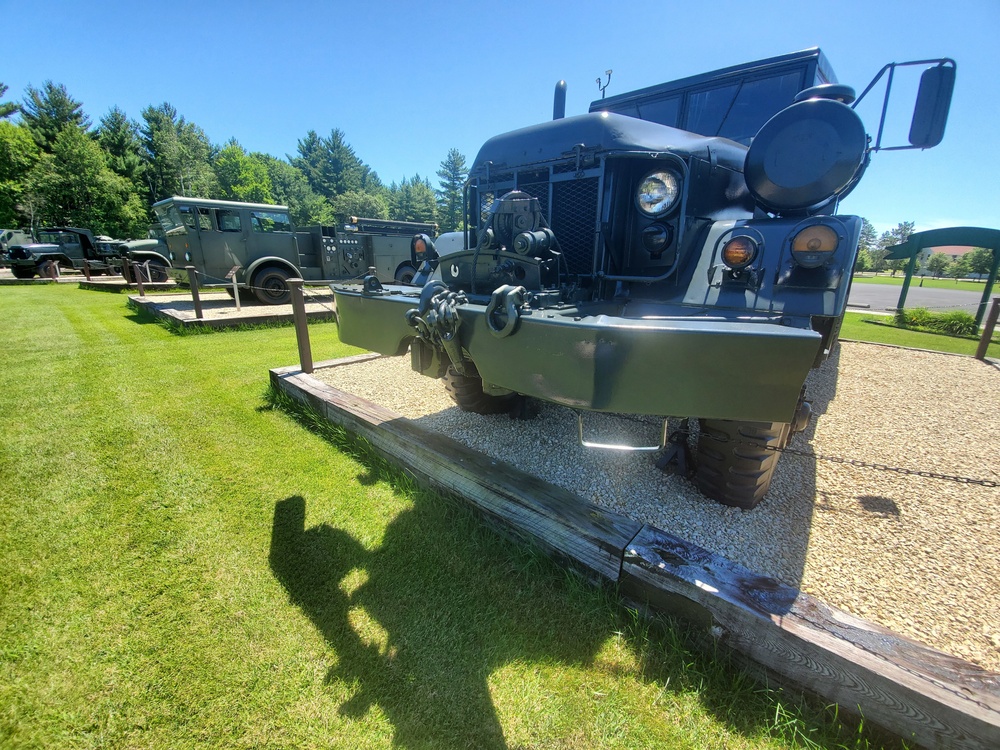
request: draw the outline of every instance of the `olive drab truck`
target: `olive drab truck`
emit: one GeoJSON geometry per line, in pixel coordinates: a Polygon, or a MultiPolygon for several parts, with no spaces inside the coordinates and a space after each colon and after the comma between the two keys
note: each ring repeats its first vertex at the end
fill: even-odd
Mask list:
{"type": "Polygon", "coordinates": [[[166,272],[180,283],[188,283],[187,266],[193,266],[199,275],[199,285],[224,285],[231,290],[233,275],[240,291],[250,293],[262,304],[283,304],[290,300],[289,278],[298,277],[308,282],[360,278],[373,268],[377,277],[387,281],[408,282],[417,271],[411,260],[410,239],[415,233],[436,234],[436,224],[353,218],[341,227],[315,226],[296,228],[291,221],[287,206],[192,198],[175,196],[155,203],[153,209],[164,232],[168,251],[166,272]]]}
{"type": "Polygon", "coordinates": [[[460,408],[474,412],[521,411],[526,396],[576,409],[579,442],[596,447],[657,451],[662,467],[685,472],[705,495],[730,506],[752,509],[766,494],[782,447],[809,422],[810,408],[803,386],[808,373],[823,362],[838,339],[863,219],[836,213],[840,202],[860,181],[874,151],[890,148],[930,148],[942,139],[957,68],[950,59],[886,65],[861,95],[866,97],[880,79],[886,84],[877,138],[873,141],[855,108],[855,90],[838,83],[823,53],[814,48],[595,101],[587,114],[564,117],[565,83],[557,86],[553,120],[491,138],[480,148],[465,189],[467,230],[460,250],[437,253],[431,237],[414,237],[412,255],[422,262],[413,286],[385,285],[371,277],[361,286],[333,285],[341,339],[347,343],[392,356],[409,352],[414,370],[443,380],[460,408]],[[660,445],[603,445],[584,440],[584,416],[591,411],[663,417],[660,445]],[[907,145],[882,144],[893,74],[903,65],[922,72],[907,145]],[[682,428],[668,433],[667,418],[679,419],[682,428]]]}

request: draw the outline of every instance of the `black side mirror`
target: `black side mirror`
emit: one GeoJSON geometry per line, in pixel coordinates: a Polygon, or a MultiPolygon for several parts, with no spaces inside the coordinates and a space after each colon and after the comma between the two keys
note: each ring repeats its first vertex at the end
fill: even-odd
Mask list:
{"type": "Polygon", "coordinates": [[[930,148],[939,144],[943,138],[953,92],[956,74],[956,69],[954,65],[941,64],[927,70],[922,74],[908,140],[913,146],[921,148],[930,148]]]}
{"type": "Polygon", "coordinates": [[[410,245],[410,250],[411,262],[414,268],[420,268],[422,263],[429,262],[436,268],[436,262],[439,257],[432,239],[427,234],[417,234],[412,237],[410,245]]]}

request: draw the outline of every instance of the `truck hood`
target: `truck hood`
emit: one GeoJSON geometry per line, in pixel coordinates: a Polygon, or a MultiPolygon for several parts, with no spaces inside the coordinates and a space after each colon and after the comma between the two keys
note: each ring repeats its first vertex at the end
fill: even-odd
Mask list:
{"type": "Polygon", "coordinates": [[[573,155],[575,144],[582,144],[584,152],[668,152],[683,157],[714,159],[719,165],[742,173],[747,147],[725,138],[704,136],[616,113],[598,112],[550,121],[496,136],[487,141],[479,151],[471,171],[484,170],[489,161],[493,170],[560,159],[573,155]]]}
{"type": "Polygon", "coordinates": [[[60,246],[53,244],[47,244],[35,243],[37,244],[19,245],[14,245],[9,248],[9,257],[13,260],[26,260],[38,255],[60,251],[60,246]]]}

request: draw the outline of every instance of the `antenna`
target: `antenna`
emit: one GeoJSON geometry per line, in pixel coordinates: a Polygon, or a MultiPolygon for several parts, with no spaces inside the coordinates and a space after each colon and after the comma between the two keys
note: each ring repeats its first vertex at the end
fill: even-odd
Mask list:
{"type": "Polygon", "coordinates": [[[602,79],[603,78],[599,77],[595,80],[601,93],[601,98],[604,99],[605,97],[605,91],[610,83],[611,76],[613,71],[609,69],[604,72],[607,77],[607,81],[602,85],[602,79]]]}

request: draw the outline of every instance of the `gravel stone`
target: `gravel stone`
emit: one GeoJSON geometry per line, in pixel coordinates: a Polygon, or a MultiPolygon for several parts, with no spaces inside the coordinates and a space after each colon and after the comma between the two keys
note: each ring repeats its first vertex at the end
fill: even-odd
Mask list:
{"type": "MultiPolygon", "coordinates": [[[[539,417],[529,421],[460,412],[439,382],[411,372],[408,356],[317,370],[313,375],[321,381],[374,402],[482,452],[563,487],[596,504],[677,535],[762,574],[775,577],[827,603],[995,672],[1000,672],[1000,489],[786,453],[780,460],[767,498],[747,513],[706,499],[687,480],[658,471],[650,454],[585,449],[577,444],[576,413],[565,407],[542,403],[539,417]]],[[[973,358],[843,341],[832,358],[807,379],[807,396],[814,404],[810,428],[793,438],[789,448],[835,458],[996,482],[1000,481],[1000,367],[973,358]]],[[[606,443],[655,444],[662,424],[658,418],[586,413],[584,419],[586,439],[606,443]]]]}

